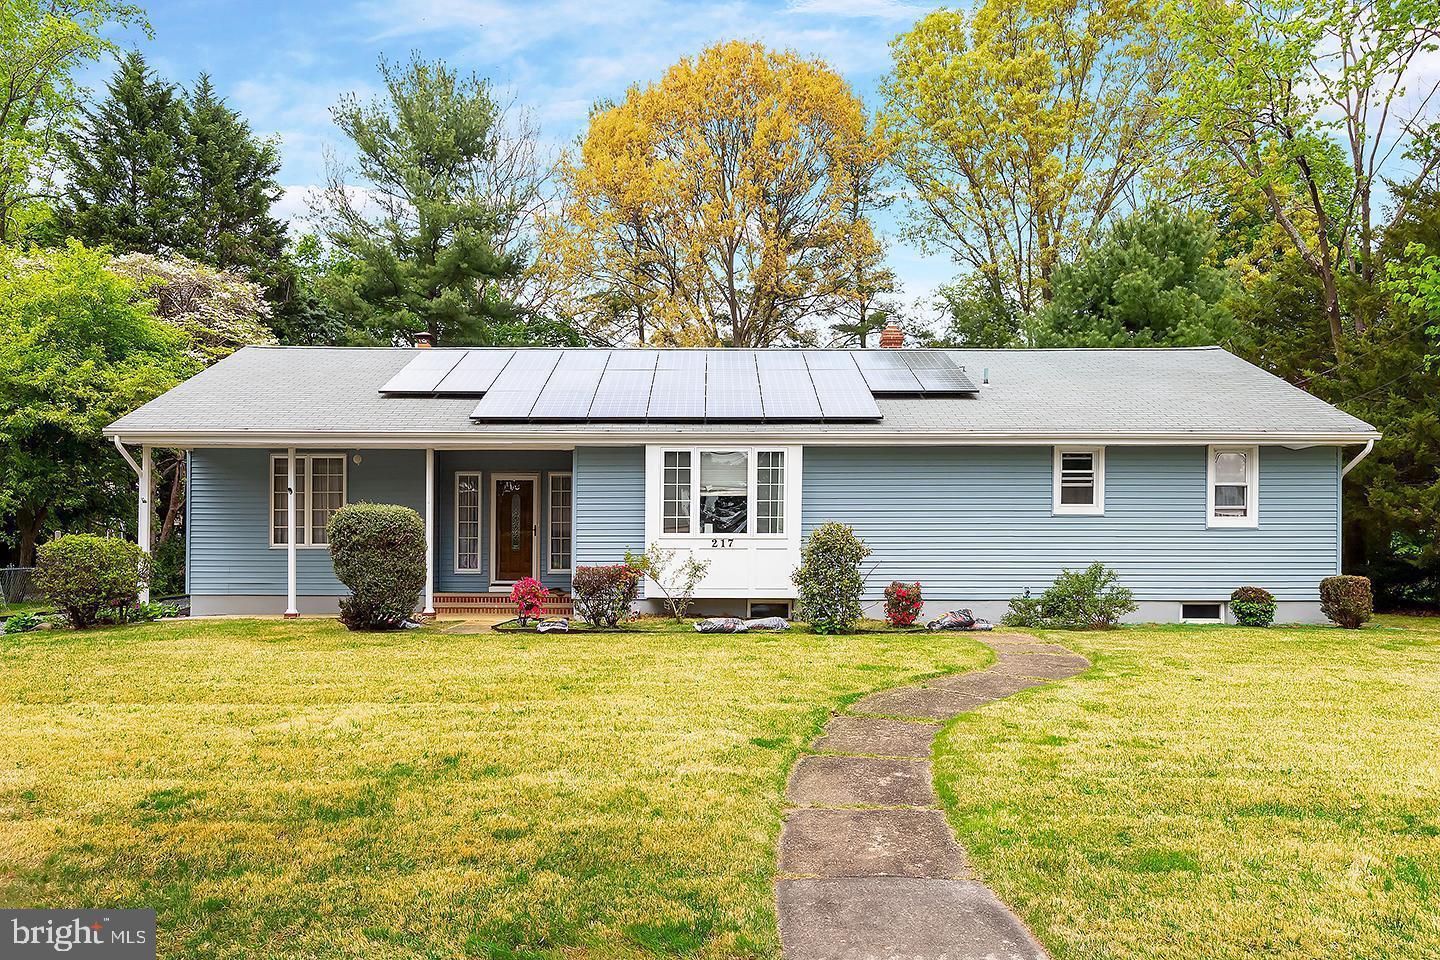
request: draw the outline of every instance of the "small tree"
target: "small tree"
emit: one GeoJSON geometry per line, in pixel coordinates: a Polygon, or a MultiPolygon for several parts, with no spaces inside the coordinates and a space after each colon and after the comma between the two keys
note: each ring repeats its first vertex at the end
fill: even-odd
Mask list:
{"type": "Polygon", "coordinates": [[[692,551],[682,551],[664,548],[653,542],[643,554],[626,553],[624,562],[657,584],[674,619],[678,621],[684,618],[693,601],[694,592],[710,568],[710,561],[698,559],[692,551]]]}
{"type": "Polygon", "coordinates": [[[134,602],[141,586],[149,577],[149,557],[135,544],[121,539],[71,533],[57,538],[39,547],[36,577],[40,590],[65,613],[75,628],[90,626],[106,613],[134,602]]]}
{"type": "Polygon", "coordinates": [[[413,616],[426,580],[426,556],[424,522],[414,509],[396,505],[356,503],[344,507],[332,514],[326,529],[336,576],[352,593],[340,602],[340,620],[351,630],[382,630],[399,628],[413,616]]]}
{"type": "Polygon", "coordinates": [[[798,590],[797,613],[817,634],[851,633],[862,617],[860,598],[864,588],[864,577],[858,565],[872,552],[848,525],[832,521],[821,525],[810,534],[802,551],[801,563],[791,575],[798,590]]]}

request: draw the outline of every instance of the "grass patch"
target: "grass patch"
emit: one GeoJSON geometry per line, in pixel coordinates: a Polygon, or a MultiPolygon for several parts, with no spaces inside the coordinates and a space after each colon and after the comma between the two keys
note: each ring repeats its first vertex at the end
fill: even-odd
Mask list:
{"type": "Polygon", "coordinates": [[[331,621],[215,620],[25,634],[0,641],[0,906],[154,906],[163,957],[451,958],[776,957],[772,882],[784,784],[793,761],[835,706],[864,692],[988,662],[988,653],[967,636],[869,632],[847,637],[700,634],[657,619],[630,633],[593,636],[443,633],[436,629],[352,634],[331,621]]]}
{"type": "Polygon", "coordinates": [[[936,778],[948,812],[979,873],[1023,915],[1059,960],[1164,960],[1343,957],[1370,960],[1440,956],[1440,763],[1440,620],[1385,618],[1361,631],[1284,627],[1262,630],[1216,627],[1129,628],[1111,633],[1043,633],[1089,656],[1095,668],[1080,677],[1005,700],[955,721],[939,739],[936,778]]]}

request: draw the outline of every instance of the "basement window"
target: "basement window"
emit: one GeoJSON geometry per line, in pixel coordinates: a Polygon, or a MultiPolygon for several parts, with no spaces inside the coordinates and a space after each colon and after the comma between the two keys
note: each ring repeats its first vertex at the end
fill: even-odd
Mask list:
{"type": "Polygon", "coordinates": [[[1218,623],[1223,622],[1221,602],[1187,602],[1182,604],[1181,619],[1186,622],[1207,623],[1218,623]]]}

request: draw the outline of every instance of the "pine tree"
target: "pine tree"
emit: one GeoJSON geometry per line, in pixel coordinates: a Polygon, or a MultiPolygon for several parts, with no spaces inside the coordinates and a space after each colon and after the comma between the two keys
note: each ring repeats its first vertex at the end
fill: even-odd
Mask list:
{"type": "Polygon", "coordinates": [[[107,244],[118,250],[158,253],[184,245],[184,191],[181,171],[184,113],[176,86],[154,76],[140,52],[127,53],[107,87],[107,96],[96,106],[83,108],[78,128],[65,137],[63,148],[68,167],[66,202],[61,218],[69,233],[91,245],[107,244]]]}
{"type": "Polygon", "coordinates": [[[253,273],[272,274],[271,266],[281,257],[285,244],[285,226],[269,214],[282,189],[276,179],[281,163],[274,143],[256,138],[244,118],[219,97],[208,75],[201,73],[183,106],[185,135],[181,171],[184,183],[184,209],[180,248],[187,256],[223,268],[240,268],[253,273]]]}

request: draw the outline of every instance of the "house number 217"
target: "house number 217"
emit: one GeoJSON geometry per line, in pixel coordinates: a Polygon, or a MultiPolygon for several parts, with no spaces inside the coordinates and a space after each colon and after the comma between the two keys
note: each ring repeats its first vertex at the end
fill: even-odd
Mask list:
{"type": "Polygon", "coordinates": [[[732,548],[735,543],[735,538],[712,538],[711,543],[711,548],[732,548]]]}

